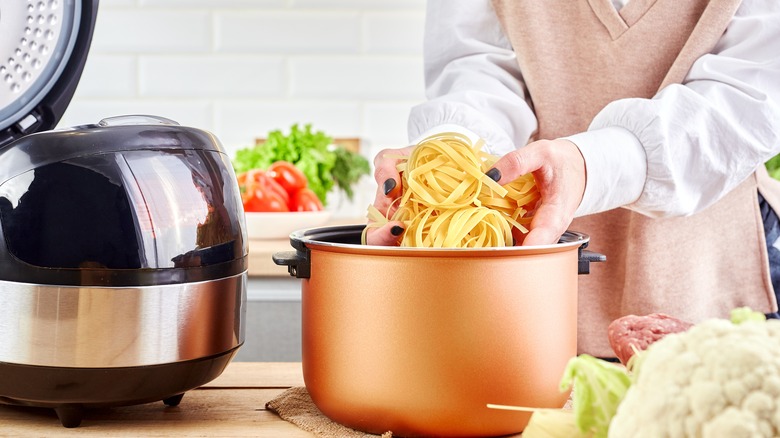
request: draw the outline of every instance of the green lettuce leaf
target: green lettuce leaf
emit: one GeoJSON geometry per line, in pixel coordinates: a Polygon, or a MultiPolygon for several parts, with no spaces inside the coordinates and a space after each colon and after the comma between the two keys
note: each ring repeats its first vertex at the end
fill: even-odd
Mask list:
{"type": "Polygon", "coordinates": [[[560,389],[564,391],[573,388],[572,400],[576,425],[582,433],[592,433],[595,438],[607,437],[609,425],[626,393],[631,384],[631,380],[625,368],[619,365],[585,354],[570,359],[560,383],[560,389]]]}

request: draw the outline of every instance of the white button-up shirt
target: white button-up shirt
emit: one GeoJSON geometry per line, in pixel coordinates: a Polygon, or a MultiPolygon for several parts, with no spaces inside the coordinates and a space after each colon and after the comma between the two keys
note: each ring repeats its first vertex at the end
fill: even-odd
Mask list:
{"type": "MultiPolygon", "coordinates": [[[[580,216],[623,207],[654,217],[693,214],[715,203],[770,158],[780,152],[780,0],[744,0],[715,48],[694,63],[683,83],[666,87],[651,99],[630,98],[613,101],[597,114],[587,131],[569,137],[579,148],[586,162],[587,181],[583,199],[575,215],[580,216]]],[[[537,127],[536,118],[530,108],[515,55],[488,0],[431,0],[428,5],[424,48],[427,102],[413,108],[409,121],[409,136],[413,144],[431,133],[454,130],[487,140],[487,152],[502,155],[526,144],[537,127]]],[[[617,8],[628,1],[614,0],[617,8]]]]}

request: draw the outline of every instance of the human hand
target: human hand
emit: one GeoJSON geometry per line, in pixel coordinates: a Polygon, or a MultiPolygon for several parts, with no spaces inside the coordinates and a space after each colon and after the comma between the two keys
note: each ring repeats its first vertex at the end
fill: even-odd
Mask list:
{"type": "Polygon", "coordinates": [[[503,186],[529,172],[533,174],[541,195],[541,199],[529,227],[530,231],[524,238],[522,245],[542,245],[556,243],[569,226],[582,199],[586,182],[585,161],[578,148],[573,142],[563,139],[537,141],[502,156],[486,174],[503,186]]]}
{"type": "MultiPolygon", "coordinates": [[[[410,146],[400,149],[384,149],[377,154],[374,160],[374,178],[378,185],[375,199],[373,206],[389,219],[397,209],[397,205],[393,204],[396,199],[402,196],[402,188],[401,177],[396,167],[400,159],[390,157],[394,155],[409,155],[414,146],[410,146]]],[[[389,221],[385,224],[377,228],[370,227],[366,232],[366,243],[370,245],[397,246],[404,231],[404,223],[399,221],[389,221]]]]}

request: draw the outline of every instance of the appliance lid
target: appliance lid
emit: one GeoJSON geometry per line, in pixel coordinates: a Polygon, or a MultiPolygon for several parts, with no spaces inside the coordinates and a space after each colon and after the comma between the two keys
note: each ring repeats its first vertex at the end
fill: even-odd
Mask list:
{"type": "Polygon", "coordinates": [[[0,148],[19,138],[35,132],[49,130],[56,126],[71,100],[83,70],[91,42],[96,19],[98,0],[14,0],[0,4],[0,148]]]}
{"type": "Polygon", "coordinates": [[[98,123],[58,129],[34,133],[23,137],[0,149],[0,186],[13,177],[45,165],[71,159],[97,154],[138,150],[176,151],[185,150],[203,150],[223,153],[219,140],[211,133],[200,129],[181,126],[175,121],[163,117],[148,115],[121,115],[102,119],[98,123]]]}
{"type": "Polygon", "coordinates": [[[183,127],[167,119],[149,116],[124,116],[101,120],[99,124],[37,133],[19,139],[0,151],[0,281],[68,286],[96,286],[125,287],[202,282],[239,275],[246,271],[247,249],[240,192],[230,161],[215,137],[206,131],[183,127]]]}

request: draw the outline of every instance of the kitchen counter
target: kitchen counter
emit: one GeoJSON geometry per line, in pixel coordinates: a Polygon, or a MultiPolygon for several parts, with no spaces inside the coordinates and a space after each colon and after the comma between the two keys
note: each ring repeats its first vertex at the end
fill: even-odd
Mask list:
{"type": "Polygon", "coordinates": [[[280,266],[275,264],[271,258],[274,253],[285,251],[293,251],[289,238],[282,239],[270,239],[266,240],[254,239],[250,239],[248,245],[249,249],[248,270],[249,277],[290,277],[286,266],[280,266]]]}
{"type": "MultiPolygon", "coordinates": [[[[249,249],[248,270],[249,277],[290,277],[286,266],[280,266],[275,264],[272,259],[272,255],[277,252],[288,251],[293,251],[289,238],[275,239],[250,239],[248,245],[249,249]]],[[[357,224],[361,224],[366,222],[365,218],[334,218],[322,227],[328,226],[357,224]]]]}
{"type": "Polygon", "coordinates": [[[93,436],[108,437],[136,437],[140,436],[175,437],[201,437],[208,436],[231,437],[312,437],[313,435],[284,420],[265,408],[266,403],[290,387],[303,385],[301,364],[296,362],[289,363],[231,362],[220,377],[200,388],[187,392],[178,407],[167,407],[161,402],[132,406],[88,410],[80,426],[72,429],[62,427],[53,410],[0,405],[0,436],[27,437],[93,436]]]}

